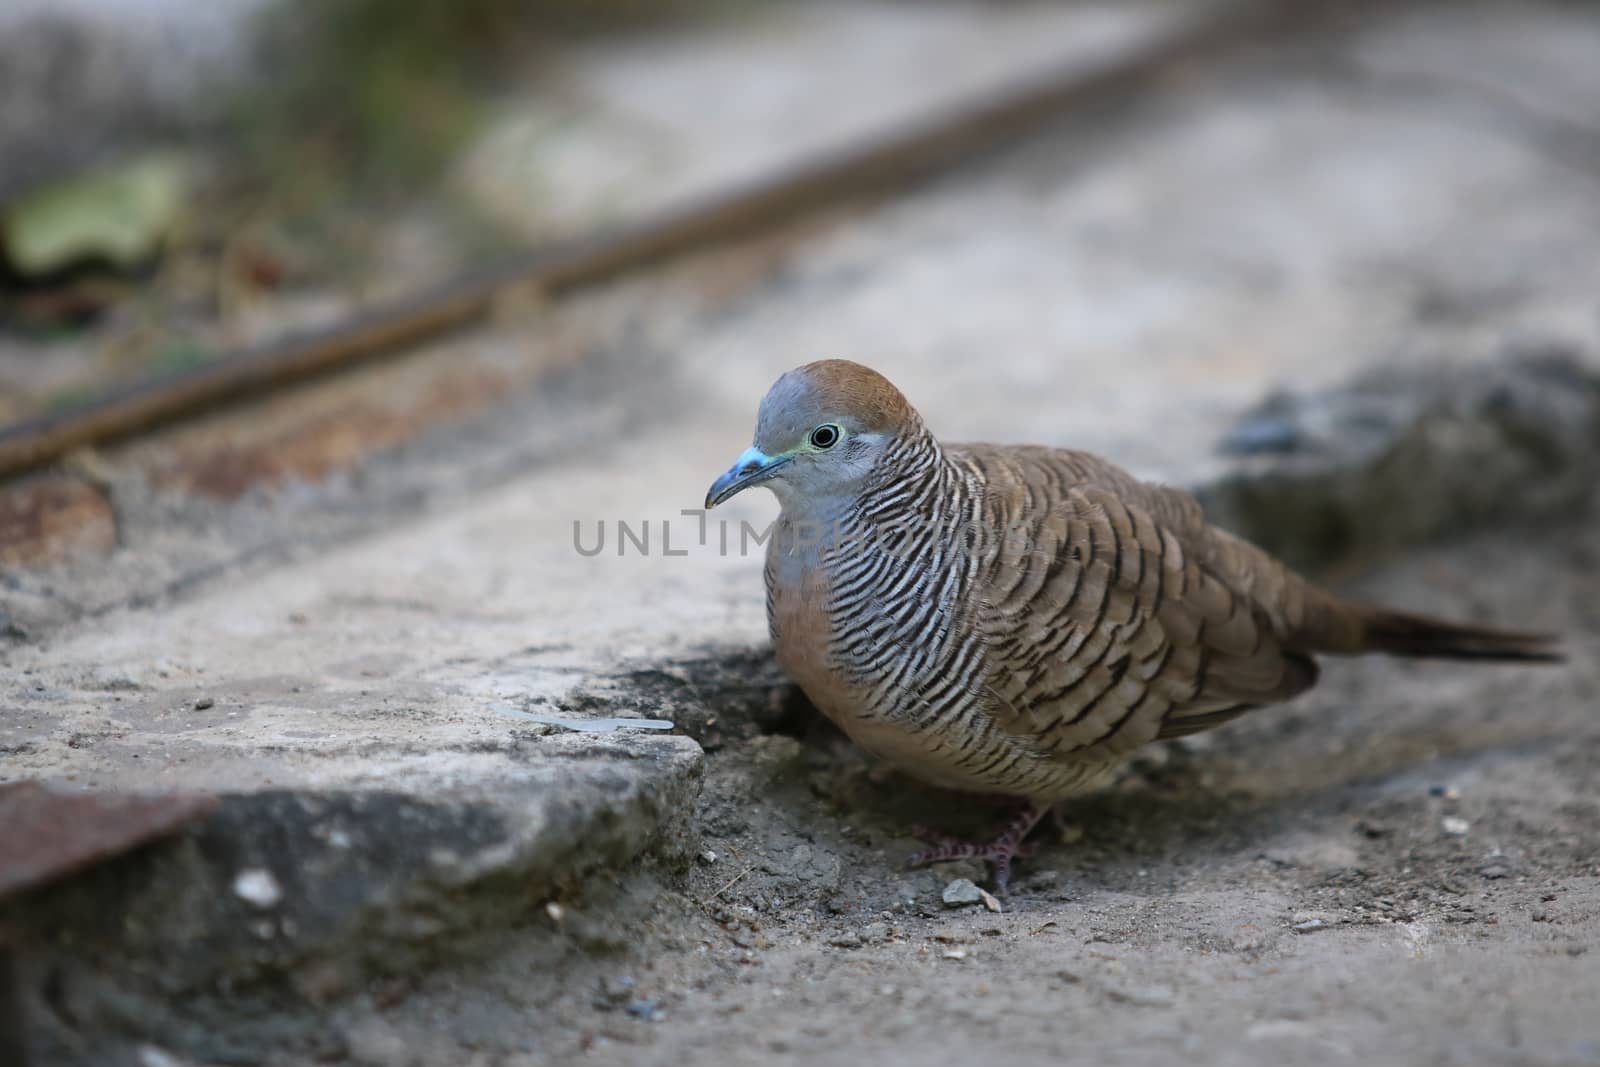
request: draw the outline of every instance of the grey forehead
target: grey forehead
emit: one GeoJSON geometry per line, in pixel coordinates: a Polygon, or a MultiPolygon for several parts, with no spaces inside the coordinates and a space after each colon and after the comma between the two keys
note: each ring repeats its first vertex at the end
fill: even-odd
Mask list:
{"type": "Polygon", "coordinates": [[[771,445],[790,444],[823,417],[816,393],[804,376],[790,371],[776,381],[761,402],[757,418],[756,437],[758,442],[771,445]]]}

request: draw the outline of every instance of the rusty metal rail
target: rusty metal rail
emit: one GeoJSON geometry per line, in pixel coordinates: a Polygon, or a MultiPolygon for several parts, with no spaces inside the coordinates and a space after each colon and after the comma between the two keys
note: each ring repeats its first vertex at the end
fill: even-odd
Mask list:
{"type": "MultiPolygon", "coordinates": [[[[216,796],[197,794],[102,794],[55,790],[36,781],[0,785],[0,903],[53,883],[173,833],[217,809],[220,802],[216,796]]],[[[19,959],[29,949],[28,929],[0,921],[0,1063],[22,1067],[31,1062],[19,959]]]]}
{"type": "Polygon", "coordinates": [[[217,798],[206,795],[143,795],[80,793],[54,790],[38,782],[26,781],[0,786],[0,900],[51,881],[168,834],[217,806],[217,798]]]}
{"type": "Polygon", "coordinates": [[[798,217],[828,205],[877,195],[1013,140],[1073,108],[1108,100],[1165,75],[1183,64],[1284,31],[1304,28],[1352,6],[1352,2],[1287,4],[1272,0],[1236,0],[1209,8],[1149,42],[1098,67],[1036,78],[903,131],[811,161],[767,179],[592,236],[533,249],[498,265],[361,315],[333,328],[297,334],[198,367],[136,385],[86,405],[0,430],[0,480],[52,462],[76,449],[111,442],[205,410],[384,354],[482,319],[506,290],[527,289],[552,293],[602,281],[632,269],[798,217]]]}

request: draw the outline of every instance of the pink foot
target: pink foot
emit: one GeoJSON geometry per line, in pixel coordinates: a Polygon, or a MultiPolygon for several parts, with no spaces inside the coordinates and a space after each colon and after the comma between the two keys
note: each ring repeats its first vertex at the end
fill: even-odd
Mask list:
{"type": "Polygon", "coordinates": [[[1014,858],[1030,856],[1035,848],[1023,844],[1027,835],[1044,816],[1048,809],[1030,805],[1019,814],[996,839],[988,842],[972,842],[937,833],[917,833],[933,846],[909,856],[907,866],[914,868],[935,862],[956,859],[982,859],[991,866],[994,888],[1003,895],[1009,883],[1011,864],[1014,858]]]}

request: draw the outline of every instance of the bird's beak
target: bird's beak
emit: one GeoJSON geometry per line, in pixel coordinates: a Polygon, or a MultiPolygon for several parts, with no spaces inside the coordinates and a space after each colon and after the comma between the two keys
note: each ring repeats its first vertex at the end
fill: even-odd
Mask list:
{"type": "Polygon", "coordinates": [[[765,480],[793,457],[788,455],[774,457],[767,455],[754,446],[743,452],[735,461],[729,470],[716,479],[708,491],[705,502],[705,508],[710,509],[744,489],[765,480]]]}

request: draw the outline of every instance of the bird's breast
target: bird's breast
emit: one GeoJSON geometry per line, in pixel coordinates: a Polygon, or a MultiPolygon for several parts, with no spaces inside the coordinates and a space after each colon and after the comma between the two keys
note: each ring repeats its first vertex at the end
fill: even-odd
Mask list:
{"type": "Polygon", "coordinates": [[[926,705],[921,694],[938,679],[956,635],[954,614],[941,605],[936,575],[919,573],[924,568],[846,530],[841,538],[812,545],[803,539],[774,538],[768,555],[769,620],[780,663],[820,709],[854,737],[890,721],[901,724],[921,717],[926,705]]]}

